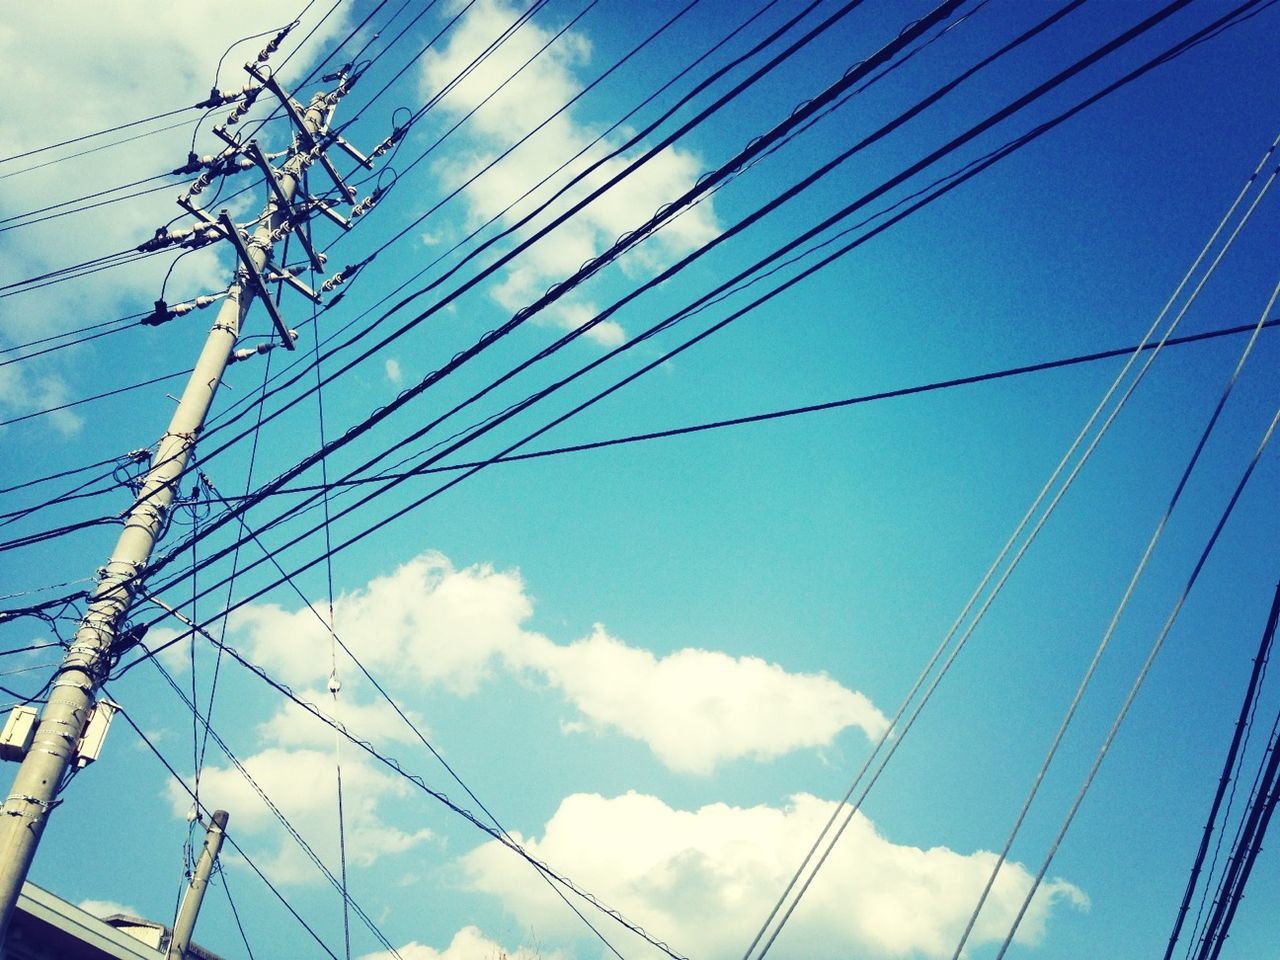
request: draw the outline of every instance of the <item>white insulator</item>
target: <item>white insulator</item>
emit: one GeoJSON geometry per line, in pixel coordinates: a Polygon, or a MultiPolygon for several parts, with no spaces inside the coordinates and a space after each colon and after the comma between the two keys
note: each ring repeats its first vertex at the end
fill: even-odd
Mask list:
{"type": "Polygon", "coordinates": [[[288,329],[287,333],[291,341],[296,342],[299,338],[300,335],[298,330],[294,329],[288,329]]]}
{"type": "Polygon", "coordinates": [[[241,156],[237,159],[236,163],[239,169],[245,170],[253,168],[255,165],[254,161],[250,158],[241,156]]]}
{"type": "Polygon", "coordinates": [[[183,239],[196,233],[196,228],[179,228],[179,229],[167,232],[166,238],[169,242],[174,243],[178,242],[183,239]]]}
{"type": "Polygon", "coordinates": [[[328,259],[327,254],[321,252],[317,254],[317,258],[319,262],[322,266],[326,264],[328,259]]]}
{"type": "Polygon", "coordinates": [[[182,316],[192,311],[195,307],[194,303],[187,302],[172,305],[169,309],[170,313],[175,316],[182,316]]]}
{"type": "Polygon", "coordinates": [[[342,684],[336,674],[330,676],[328,683],[328,688],[330,693],[335,695],[340,692],[342,684]]]}
{"type": "Polygon", "coordinates": [[[221,299],[222,295],[203,295],[196,298],[194,302],[196,308],[203,309],[207,307],[221,299]]]}

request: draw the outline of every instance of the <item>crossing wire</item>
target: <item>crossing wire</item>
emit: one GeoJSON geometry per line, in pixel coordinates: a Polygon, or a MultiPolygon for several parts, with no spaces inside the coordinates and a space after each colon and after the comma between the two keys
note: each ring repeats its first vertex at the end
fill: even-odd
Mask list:
{"type": "Polygon", "coordinates": [[[1268,663],[1280,614],[1280,584],[1277,584],[1269,614],[1252,667],[1239,713],[1199,846],[1194,857],[1186,889],[1178,910],[1163,960],[1171,960],[1187,914],[1211,840],[1216,830],[1217,819],[1228,785],[1235,783],[1238,757],[1256,707],[1258,689],[1268,663]]]}
{"type": "MultiPolygon", "coordinates": [[[[666,279],[669,274],[668,270],[667,273],[661,274],[655,278],[649,283],[658,283],[662,282],[663,279],[666,279]]],[[[580,328],[579,331],[572,334],[567,334],[566,337],[572,337],[572,335],[576,335],[580,333],[581,333],[582,328],[580,328]]],[[[600,321],[598,320],[602,319],[603,315],[597,315],[595,321],[600,321]]],[[[969,176],[970,175],[974,175],[972,174],[978,171],[974,169],[974,172],[970,172],[969,176]]],[[[831,262],[832,259],[829,259],[823,262],[826,264],[826,262],[831,262]]],[[[1064,74],[1060,74],[1059,78],[1056,78],[1060,80],[1064,74]]],[[[1064,72],[1066,73],[1070,73],[1070,70],[1075,68],[1069,68],[1068,72],[1064,72]]],[[[951,183],[951,187],[955,187],[955,183],[951,183]]],[[[792,242],[791,246],[795,246],[793,245],[798,241],[793,241],[795,242],[792,242]]],[[[1092,58],[1085,58],[1085,62],[1086,61],[1092,58]]],[[[1040,131],[1043,132],[1043,129],[1047,129],[1047,127],[1045,127],[1040,131]]],[[[901,219],[901,215],[896,219],[901,219]]],[[[843,252],[847,251],[847,246],[843,252]]],[[[594,321],[589,321],[589,323],[594,323],[594,321]]],[[[1042,87],[1047,85],[1046,84],[1042,84],[1042,87]]],[[[757,143],[761,141],[753,141],[757,143]]],[[[1076,67],[1077,68],[1079,67],[1079,63],[1076,67]]],[[[804,240],[804,237],[799,238],[804,240]]],[[[1095,57],[1098,54],[1094,54],[1095,57]]],[[[629,297],[632,294],[628,294],[629,297]]],[[[632,346],[634,346],[634,343],[632,343],[632,346]]],[[[384,408],[384,411],[388,409],[384,408]]],[[[366,503],[367,501],[367,497],[365,501],[366,503]]],[[[294,540],[295,544],[297,540],[294,540]]],[[[404,394],[402,394],[403,398],[404,394]]]]}
{"type": "MultiPolygon", "coordinates": [[[[315,941],[333,960],[339,960],[322,939],[261,870],[235,841],[231,834],[224,831],[224,839],[257,875],[272,893],[315,941]]],[[[128,710],[121,706],[119,700],[112,697],[117,706],[117,711],[149,750],[161,763],[180,786],[195,801],[195,796],[183,778],[136,722],[132,718],[128,710]]],[[[104,687],[104,695],[110,696],[104,687]]],[[[207,813],[207,808],[203,808],[202,812],[207,813]]]]}
{"type": "MultiPolygon", "coordinates": [[[[872,234],[867,234],[867,237],[860,238],[859,241],[855,241],[855,242],[850,244],[846,244],[846,246],[843,251],[839,251],[834,255],[823,261],[823,264],[815,265],[814,268],[810,268],[805,274],[800,276],[800,278],[795,278],[791,283],[797,282],[797,280],[802,279],[804,275],[812,274],[814,270],[816,270],[832,261],[836,256],[840,256],[844,252],[855,246],[866,238],[881,230],[885,228],[891,224],[882,224],[882,227],[877,228],[872,234]]],[[[1097,99],[1102,96],[1104,92],[1109,92],[1122,85],[1126,82],[1132,81],[1133,78],[1139,76],[1147,69],[1151,68],[1151,64],[1148,63],[1147,67],[1141,68],[1133,73],[1127,78],[1123,79],[1123,81],[1116,82],[1115,84],[1111,84],[1111,86],[1107,88],[1107,90],[1102,93],[1098,93],[1098,95],[1094,95],[1094,97],[1087,102],[1091,102],[1097,99]]],[[[1052,127],[1053,123],[1049,123],[1047,124],[1043,124],[1042,127],[1037,128],[1036,136],[1038,136],[1052,127]]],[[[1065,114],[1060,115],[1059,122],[1067,116],[1073,115],[1076,110],[1082,109],[1082,106],[1078,105],[1072,110],[1066,111],[1065,114]]],[[[966,177],[973,177],[981,169],[980,166],[975,166],[975,168],[970,169],[966,175],[966,177]]],[[[959,179],[955,179],[948,183],[946,189],[950,189],[955,187],[957,183],[963,182],[964,181],[959,179]]],[[[352,539],[353,540],[348,540],[346,545],[353,543],[357,540],[363,538],[361,537],[368,534],[373,531],[368,529],[365,533],[352,539]]],[[[420,499],[418,503],[412,504],[410,508],[413,506],[420,506],[418,505],[425,501],[425,499],[429,499],[434,494],[430,494],[428,498],[420,499]]],[[[713,332],[713,330],[709,330],[709,332],[702,334],[700,334],[698,340],[713,332]]],[[[379,527],[395,517],[391,517],[386,519],[378,525],[379,527]]],[[[247,598],[250,599],[255,599],[256,595],[260,595],[270,588],[264,588],[260,593],[255,595],[255,598],[247,598]]],[[[898,219],[900,219],[907,214],[910,210],[903,213],[905,214],[900,214],[898,219]]],[[[746,307],[743,311],[739,311],[739,315],[740,315],[751,307],[746,307]]],[[[782,291],[775,291],[770,295],[775,297],[777,293],[782,291]]],[[[1158,58],[1151,63],[1157,63],[1162,60],[1158,58]]],[[[1023,142],[1029,142],[1030,138],[1029,136],[1028,138],[1024,138],[1023,142]]],[[[920,201],[920,204],[923,204],[923,202],[927,202],[931,197],[925,199],[925,201],[920,201]]],[[[297,540],[302,538],[293,539],[293,543],[297,543],[297,540]]],[[[276,581],[276,583],[272,586],[279,585],[280,581],[276,581]]],[[[307,564],[307,566],[314,566],[314,564],[307,564]]],[[[247,600],[242,600],[242,603],[247,602],[247,600]]],[[[918,205],[912,209],[918,209],[918,205]]],[[[400,511],[401,514],[407,511],[400,511]]],[[[996,158],[997,160],[1000,155],[997,155],[996,158]]],[[[728,321],[723,321],[722,325],[728,321]]],[[[629,379],[634,379],[634,375],[629,379]]],[[[1193,35],[1193,38],[1197,36],[1200,35],[1193,35]]],[[[371,498],[366,498],[365,503],[366,501],[371,498]]],[[[1001,155],[1007,155],[1006,153],[1001,155]]],[[[690,346],[687,343],[686,346],[690,346]]],[[[358,503],[357,506],[361,506],[358,503]]],[[[754,304],[750,306],[755,306],[754,304]]],[[[992,162],[996,160],[992,160],[992,162]]],[[[933,195],[936,196],[938,195],[933,195]]],[[[615,389],[617,388],[612,388],[615,389]]],[[[595,401],[590,401],[593,402],[595,401]]],[[[380,493],[382,492],[377,492],[380,493]]]]}
{"type": "MultiPolygon", "coordinates": [[[[1098,770],[1125,719],[1165,641],[1247,485],[1280,420],[1280,408],[1278,408],[1233,491],[1170,613],[1161,629],[1099,748],[1098,752],[1055,836],[1038,871],[1021,904],[995,960],[1003,960],[1029,906],[1095,778],[1098,770]]],[[[1280,750],[1272,753],[1272,768],[1280,759],[1280,750]]],[[[1270,805],[1273,810],[1275,797],[1280,794],[1273,794],[1270,805]]]]}
{"type": "MultiPolygon", "coordinates": [[[[737,33],[737,31],[741,29],[754,18],[749,18],[746,22],[729,34],[729,37],[731,37],[737,33]]],[[[774,33],[770,35],[769,39],[768,37],[769,42],[770,42],[775,38],[780,35],[780,31],[774,31],[774,33]]],[[[753,52],[757,51],[763,48],[764,44],[764,42],[761,43],[758,43],[755,48],[754,47],[752,52],[753,52]]],[[[676,19],[678,19],[678,16],[682,15],[683,11],[681,13],[677,15],[677,17],[671,19],[673,20],[669,21],[668,22],[667,26],[668,25],[676,19]]],[[[704,80],[702,84],[700,85],[699,89],[704,86],[705,86],[708,81],[709,83],[709,80],[704,80]]],[[[665,26],[662,28],[654,34],[648,39],[652,39],[652,36],[656,36],[658,32],[659,34],[663,28],[665,30],[665,26]]],[[[739,57],[738,59],[733,62],[736,63],[740,62],[745,58],[743,57],[739,57]]],[[[237,440],[241,439],[246,435],[242,433],[242,434],[235,438],[237,440]]],[[[788,26],[793,23],[795,22],[796,18],[792,18],[792,20],[788,22],[788,26]]],[[[720,73],[723,73],[723,67],[721,70],[716,73],[713,77],[716,76],[720,75],[720,73]]],[[[135,389],[139,386],[144,386],[147,384],[143,384],[141,385],[136,385],[132,388],[128,388],[131,389],[135,389]]],[[[69,529],[65,529],[62,531],[60,531],[60,533],[71,532],[69,529]]],[[[681,100],[681,103],[686,102],[688,98],[687,96],[681,100]]],[[[855,4],[851,4],[847,6],[847,9],[851,9],[856,3],[855,4]]],[[[640,45],[642,46],[649,41],[647,40],[640,45]]],[[[808,36],[812,37],[815,33],[812,33],[808,36]]],[[[224,445],[224,447],[218,449],[225,449],[227,445],[224,445]]],[[[215,455],[220,451],[214,451],[215,455]]],[[[3,545],[0,545],[0,549],[3,549],[3,545]]],[[[344,369],[349,369],[350,364],[349,366],[344,369]]],[[[832,21],[830,20],[829,19],[828,24],[832,21]]],[[[86,401],[78,401],[81,402],[88,402],[86,401]]],[[[794,50],[795,48],[796,47],[791,48],[794,50]]],[[[342,371],[340,372],[346,372],[344,371],[346,370],[342,371]]],[[[208,459],[208,457],[205,458],[208,459]]],[[[716,48],[711,48],[714,49],[716,48]]],[[[624,60],[626,59],[625,57],[624,60]]]]}
{"type": "MultiPolygon", "coordinates": [[[[961,179],[955,179],[941,191],[921,201],[914,206],[903,213],[899,214],[895,219],[886,224],[881,225],[877,230],[847,245],[835,254],[829,257],[816,267],[806,272],[805,276],[806,276],[835,259],[835,257],[839,256],[851,249],[875,234],[891,225],[894,222],[901,219],[911,212],[912,210],[917,209],[924,204],[947,190],[952,189],[961,182],[964,180],[961,179]]],[[[1096,95],[1087,102],[1092,102],[1094,101],[1106,93],[1119,87],[1135,78],[1136,76],[1140,76],[1145,70],[1151,68],[1149,63],[1146,68],[1142,68],[1132,73],[1126,78],[1113,84],[1102,93],[1096,95]]],[[[1021,143],[1028,142],[1036,136],[1043,134],[1046,130],[1050,129],[1056,124],[1050,123],[1042,125],[1034,132],[1034,136],[1030,135],[1022,140],[1021,143]]],[[[965,174],[966,178],[976,175],[982,169],[986,169],[982,165],[971,169],[965,174]]],[[[1083,108],[1081,105],[1077,105],[1077,107],[1072,110],[1067,112],[1059,117],[1057,122],[1059,122],[1066,117],[1083,108]]],[[[1006,155],[1014,149],[1020,144],[1016,143],[1008,149],[1008,151],[993,158],[990,162],[993,162],[1001,156],[1006,155]]],[[[224,522],[228,515],[224,514],[224,522]]],[[[348,545],[355,541],[348,541],[348,545]]],[[[361,502],[368,502],[369,497],[366,500],[361,502]]],[[[1152,62],[1159,62],[1159,57],[1156,61],[1152,62]]],[[[379,527],[384,524],[378,524],[379,527]]],[[[298,537],[294,542],[297,542],[298,537]]],[[[385,491],[379,491],[380,493],[385,491]]],[[[366,532],[372,532],[371,530],[366,532]]]]}
{"type": "MultiPolygon", "coordinates": [[[[568,279],[553,286],[549,292],[520,311],[504,324],[485,336],[413,387],[404,391],[393,401],[347,431],[329,445],[331,450],[349,443],[505,336],[580,283],[628,246],[638,241],[638,235],[631,234],[615,243],[610,249],[568,279]]],[[[928,15],[913,23],[876,54],[845,75],[841,80],[805,105],[768,133],[756,139],[712,175],[705,177],[681,199],[686,202],[694,197],[698,191],[707,189],[728,170],[766,148],[786,131],[820,108],[840,90],[850,85],[952,12],[962,0],[945,0],[928,15]]],[[[440,299],[355,361],[349,361],[344,371],[438,311],[454,299],[506,264],[523,249],[580,210],[626,175],[624,171],[617,174],[515,248],[497,259],[458,287],[447,297],[440,299]]],[[[648,151],[630,169],[651,158],[689,129],[795,50],[807,39],[796,43],[697,116],[648,151]]],[[[318,462],[319,453],[310,456],[265,485],[264,490],[275,489],[318,462]]],[[[852,0],[845,7],[807,35],[808,40],[861,1],[852,0]]],[[[388,316],[442,282],[443,277],[399,303],[383,316],[388,316]]],[[[207,530],[216,530],[229,521],[242,506],[212,521],[207,530]]],[[[663,272],[659,278],[664,279],[692,261],[696,253],[663,272]]],[[[152,563],[149,570],[154,572],[169,563],[171,556],[152,563]]],[[[718,237],[700,250],[705,250],[721,241],[718,237]]],[[[569,339],[586,332],[580,327],[569,339]]],[[[557,344],[557,349],[569,340],[563,337],[557,344]]],[[[646,284],[647,289],[661,280],[655,279],[646,284]]],[[[274,412],[269,419],[282,413],[286,407],[274,412]]],[[[593,323],[598,323],[604,318],[598,314],[593,323]]]]}

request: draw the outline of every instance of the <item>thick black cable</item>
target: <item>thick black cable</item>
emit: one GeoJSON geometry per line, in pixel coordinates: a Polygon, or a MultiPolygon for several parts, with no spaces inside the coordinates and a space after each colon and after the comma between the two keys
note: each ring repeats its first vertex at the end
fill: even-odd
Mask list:
{"type": "Polygon", "coordinates": [[[0,361],[0,366],[5,366],[26,361],[65,349],[83,345],[105,337],[120,333],[133,328],[133,324],[122,324],[109,329],[99,330],[72,340],[68,340],[14,357],[0,361]]]}
{"type": "Polygon", "coordinates": [[[72,488],[27,507],[0,513],[0,528],[42,510],[90,496],[97,496],[116,487],[84,493],[84,488],[112,477],[119,466],[118,461],[112,461],[112,468],[101,474],[96,475],[72,488]]]}
{"type": "MultiPolygon", "coordinates": [[[[899,214],[891,220],[865,235],[849,244],[847,244],[839,251],[826,258],[820,263],[810,268],[799,276],[788,282],[788,286],[810,275],[817,270],[820,269],[845,253],[864,242],[871,237],[876,235],[880,232],[902,219],[910,213],[917,209],[958,185],[967,179],[975,175],[987,166],[1006,155],[1018,146],[1022,145],[1051,128],[1059,122],[1083,108],[1080,104],[1076,108],[1062,115],[1055,121],[1042,125],[1032,134],[1013,142],[1013,144],[1005,153],[999,153],[991,159],[984,165],[977,166],[973,167],[967,171],[963,179],[957,178],[941,189],[930,196],[922,200],[904,212],[899,214]]],[[[1157,58],[1150,62],[1144,67],[1132,72],[1127,78],[1112,85],[1102,93],[1096,95],[1085,103],[1094,101],[1106,93],[1141,75],[1145,70],[1150,69],[1152,65],[1160,62],[1164,62],[1162,58],[1157,58]]],[[[784,251],[793,247],[802,240],[814,232],[810,230],[807,235],[803,235],[783,249],[784,251]]],[[[780,288],[767,296],[775,296],[785,287],[780,288]]],[[[720,289],[723,289],[735,281],[729,281],[728,283],[722,284],[720,289]]],[[[750,272],[750,269],[739,275],[735,280],[740,278],[750,272]]],[[[385,487],[381,490],[376,492],[373,497],[385,491],[385,487]]],[[[359,503],[358,506],[366,502],[368,502],[369,497],[359,503]]],[[[724,324],[722,323],[713,329],[718,329],[724,324]]],[[[733,316],[741,316],[741,311],[733,316]]],[[[621,349],[628,348],[630,345],[625,345],[621,349]]],[[[385,525],[379,522],[378,527],[385,525]]],[[[348,545],[353,541],[349,541],[344,545],[348,545]]],[[[400,511],[397,516],[406,511],[400,511]]],[[[1193,40],[1195,36],[1199,36],[1201,34],[1193,35],[1193,40]]],[[[419,504],[424,501],[419,501],[415,506],[419,504]]],[[[224,514],[224,520],[228,516],[224,514]]],[[[492,428],[487,426],[486,430],[492,428]]],[[[296,538],[293,542],[297,542],[296,538]]],[[[757,304],[762,301],[757,301],[757,304]]],[[[631,345],[634,345],[634,340],[631,345]]],[[[527,405],[526,403],[522,408],[527,405]]],[[[360,537],[355,538],[359,539],[360,537]]]]}
{"type": "Polygon", "coordinates": [[[0,299],[6,298],[97,273],[110,269],[135,263],[171,251],[159,250],[140,252],[133,247],[113,254],[104,255],[87,261],[50,271],[44,274],[9,283],[0,287],[0,299]]]}
{"type": "MultiPolygon", "coordinates": [[[[859,4],[862,0],[849,0],[842,8],[721,98],[653,147],[625,170],[617,174],[512,250],[500,257],[389,336],[343,368],[342,373],[424,320],[501,268],[521,251],[565,221],[622,179],[629,172],[659,153],[672,142],[769,70],[859,4]]],[[[451,361],[427,376],[415,387],[407,389],[364,421],[349,429],[329,446],[336,450],[360,435],[518,327],[530,317],[551,304],[638,239],[634,234],[624,238],[569,279],[553,286],[549,292],[517,313],[507,322],[455,356],[451,361]]],[[[850,85],[885,58],[951,13],[963,0],[945,0],[933,12],[912,24],[874,56],[865,61],[818,97],[813,99],[768,133],[755,139],[737,155],[717,170],[720,175],[764,149],[789,128],[819,109],[844,86],[850,85]]],[[[275,489],[316,463],[318,454],[313,454],[265,485],[263,489],[275,489]]],[[[384,313],[385,318],[441,283],[454,271],[450,272],[404,300],[384,313]]],[[[244,506],[213,520],[206,530],[217,530],[244,506]]],[[[684,196],[689,199],[700,189],[708,189],[717,178],[709,175],[684,196]]],[[[149,573],[168,565],[169,559],[163,557],[149,565],[149,573]]],[[[268,420],[288,409],[287,405],[269,416],[268,420]]],[[[664,272],[663,277],[670,276],[678,267],[664,272]]],[[[684,258],[679,266],[685,266],[692,258],[684,258]]]]}
{"type": "Polygon", "coordinates": [[[219,863],[218,871],[231,913],[245,949],[248,960],[256,960],[233,897],[230,891],[226,873],[219,863]]]}
{"type": "Polygon", "coordinates": [[[1231,741],[1203,832],[1201,842],[1194,858],[1188,882],[1163,959],[1170,960],[1177,943],[1216,826],[1217,817],[1228,786],[1234,778],[1237,758],[1249,716],[1256,699],[1260,677],[1269,659],[1280,612],[1280,584],[1278,584],[1267,621],[1253,665],[1231,741]]]}
{"type": "Polygon", "coordinates": [[[119,458],[113,457],[80,466],[22,482],[5,488],[0,488],[0,494],[6,494],[35,485],[60,479],[103,466],[116,463],[119,458]]]}
{"type": "Polygon", "coordinates": [[[96,401],[136,390],[180,377],[189,376],[190,370],[184,369],[86,397],[64,403],[0,421],[0,427],[8,426],[96,401]]]}
{"type": "MultiPolygon", "coordinates": [[[[0,233],[19,227],[29,225],[24,223],[13,226],[1,226],[18,220],[22,220],[56,209],[136,187],[153,181],[171,176],[169,173],[162,173],[125,184],[98,191],[22,213],[0,218],[0,233]]],[[[141,192],[131,196],[142,196],[141,192]]],[[[41,221],[33,220],[32,223],[41,221]]],[[[131,199],[127,197],[119,199],[131,199]]]]}
{"type": "MultiPolygon", "coordinates": [[[[731,315],[689,341],[611,387],[504,450],[497,456],[502,456],[523,445],[564,420],[609,395],[678,353],[698,342],[771,299],[834,261],[914,210],[958,185],[962,180],[954,180],[944,188],[886,224],[856,240],[731,315]]],[[[576,373],[541,390],[507,411],[503,415],[488,422],[464,439],[456,442],[430,460],[427,465],[435,462],[498,425],[544,397],[621,352],[631,349],[672,324],[712,297],[753,271],[748,269],[665,320],[651,327],[645,333],[587,365],[576,373]]],[[[408,506],[381,520],[341,544],[338,549],[342,549],[362,539],[411,510],[433,498],[481,468],[477,467],[413,502],[408,506]]],[[[343,511],[341,515],[345,515],[384,493],[400,481],[396,480],[389,483],[343,511]]],[[[238,605],[246,603],[280,584],[278,580],[248,598],[242,599],[238,605]]],[[[312,530],[292,539],[283,549],[295,544],[316,531],[312,530]]],[[[305,565],[302,569],[310,569],[318,560],[305,565]]],[[[803,236],[782,249],[795,246],[803,236]]],[[[979,171],[975,167],[967,176],[973,176],[979,171]]],[[[490,458],[481,465],[486,465],[497,458],[490,458]]],[[[174,582],[182,580],[180,575],[174,582]]]]}
{"type": "MultiPolygon", "coordinates": [[[[1198,42],[1198,38],[1204,36],[1209,27],[1194,35],[1190,40],[1175,46],[1165,53],[1110,86],[1103,91],[1059,117],[1055,120],[1041,126],[1025,137],[1011,143],[1005,152],[994,155],[985,165],[971,168],[963,179],[967,179],[1019,146],[1033,139],[1097,99],[1124,84],[1134,79],[1160,63],[1165,62],[1173,55],[1185,48],[1185,44],[1191,42],[1198,42]]],[[[823,265],[857,245],[901,219],[909,213],[957,185],[964,180],[957,179],[941,190],[917,204],[888,223],[844,248],[840,252],[824,261],[823,265]]],[[[1246,4],[1211,26],[1215,27],[1224,22],[1241,9],[1246,8],[1255,4],[1246,4]]]]}
{"type": "Polygon", "coordinates": [[[193,109],[201,109],[197,106],[193,105],[174,109],[149,117],[120,124],[108,128],[16,154],[0,158],[0,164],[27,157],[61,147],[70,145],[125,129],[184,113],[193,109]]]}
{"type": "MultiPolygon", "coordinates": [[[[883,400],[899,398],[989,382],[1106,360],[1154,349],[1156,344],[1145,343],[1119,348],[883,391],[846,398],[605,439],[574,444],[479,461],[471,461],[397,473],[388,473],[331,482],[330,487],[361,486],[386,480],[461,471],[477,466],[518,462],[675,437],[829,411],[883,400]]],[[[1162,349],[1248,333],[1257,328],[1257,324],[1247,324],[1169,339],[1163,342],[1162,349]]],[[[292,495],[323,490],[323,485],[301,485],[278,490],[274,495],[292,495]]],[[[1280,326],[1279,318],[1264,322],[1266,329],[1280,326]]]]}

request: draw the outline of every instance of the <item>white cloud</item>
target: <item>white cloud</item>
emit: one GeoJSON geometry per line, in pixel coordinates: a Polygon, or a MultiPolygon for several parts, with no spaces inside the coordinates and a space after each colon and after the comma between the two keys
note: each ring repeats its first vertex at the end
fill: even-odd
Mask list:
{"type": "MultiPolygon", "coordinates": [[[[521,947],[510,951],[497,942],[486,938],[479,929],[472,925],[459,930],[446,949],[439,951],[415,941],[398,948],[398,955],[405,960],[556,960],[567,959],[566,955],[557,950],[548,952],[539,948],[521,947]]],[[[393,954],[387,950],[364,955],[360,960],[392,960],[393,954]]]]}
{"type": "Polygon", "coordinates": [[[385,373],[387,378],[393,385],[398,386],[402,383],[402,371],[399,362],[393,358],[388,358],[385,362],[385,373]]]}
{"type": "MultiPolygon", "coordinates": [[[[529,21],[441,101],[440,109],[456,117],[478,108],[465,127],[465,146],[437,165],[437,171],[451,186],[462,183],[519,137],[543,121],[583,87],[576,72],[590,60],[591,47],[582,36],[570,30],[481,107],[482,101],[554,36],[554,30],[529,21]]],[[[646,222],[657,209],[691,187],[702,170],[699,161],[687,151],[668,147],[525,253],[492,293],[505,309],[516,310],[613,243],[618,236],[646,222]]],[[[598,134],[569,110],[554,119],[464,191],[474,225],[482,224],[515,201],[525,190],[589,144],[598,134]]],[[[516,18],[516,8],[500,0],[480,0],[462,20],[444,49],[424,59],[421,80],[425,97],[441,89],[516,18]]],[[[624,269],[643,269],[704,244],[719,232],[711,203],[704,203],[675,220],[625,259],[624,269]]],[[[632,158],[624,154],[603,164],[520,232],[525,237],[620,172],[632,158]]],[[[621,143],[608,137],[516,207],[499,222],[509,226],[576,174],[621,143]]],[[[547,311],[546,320],[573,329],[598,308],[579,294],[547,311]]],[[[590,336],[604,347],[623,342],[622,326],[610,321],[590,336]]]]}
{"type": "MultiPolygon", "coordinates": [[[[709,774],[718,764],[738,758],[770,760],[792,751],[827,746],[842,731],[852,726],[875,738],[887,721],[865,696],[822,674],[796,674],[755,657],[734,657],[709,649],[683,649],[661,657],[608,635],[601,626],[585,639],[562,645],[523,626],[534,610],[519,574],[480,564],[456,570],[441,553],[426,553],[334,603],[335,628],[372,674],[392,683],[437,685],[460,695],[471,695],[500,668],[553,687],[581,714],[581,721],[565,724],[565,733],[586,730],[617,733],[645,743],[666,766],[683,772],[709,774]]],[[[269,671],[296,686],[321,686],[328,673],[330,638],[317,617],[307,609],[291,612],[271,603],[247,607],[233,615],[233,626],[247,634],[249,655],[269,671]]],[[[365,723],[389,736],[396,721],[386,713],[363,715],[349,725],[360,736],[365,723]]],[[[368,694],[354,670],[343,668],[348,705],[368,694]]]]}
{"type": "Polygon", "coordinates": [[[612,638],[598,624],[591,636],[563,647],[547,641],[526,646],[524,662],[540,670],[597,729],[611,728],[646,743],[669,768],[705,775],[725,760],[744,756],[767,761],[797,749],[825,746],[844,728],[855,725],[873,739],[883,733],[888,721],[864,695],[850,691],[825,675],[792,674],[757,657],[734,658],[717,651],[685,649],[661,658],[612,638]]]}
{"type": "MultiPolygon", "coordinates": [[[[785,808],[709,805],[692,812],[673,809],[657,798],[632,793],[613,798],[581,793],[565,798],[540,837],[524,842],[527,849],[684,954],[709,960],[740,957],[835,805],[808,795],[796,795],[785,808]]],[[[986,851],[965,854],[943,847],[925,849],[892,843],[864,815],[856,815],[778,941],[787,955],[819,960],[849,957],[949,957],[996,856],[986,851]]],[[[518,921],[552,936],[574,936],[578,932],[561,904],[543,884],[531,883],[528,865],[493,841],[460,858],[471,889],[496,895],[518,921]]],[[[972,947],[1003,938],[1032,879],[1022,865],[1008,864],[1002,872],[970,939],[972,947]]],[[[1074,885],[1057,878],[1041,885],[1016,940],[1026,947],[1042,941],[1052,912],[1062,905],[1087,907],[1087,897],[1074,885]]],[[[657,955],[637,942],[620,940],[628,957],[657,955]]]]}
{"type": "MultiPolygon", "coordinates": [[[[301,700],[314,705],[323,716],[338,722],[361,739],[372,743],[400,742],[407,743],[418,742],[404,721],[384,699],[365,704],[355,703],[344,693],[336,704],[329,693],[312,690],[301,690],[296,692],[301,700]]],[[[336,733],[328,723],[288,700],[275,714],[257,729],[265,742],[285,747],[309,747],[333,749],[336,733]]],[[[425,723],[414,711],[404,710],[417,729],[427,735],[425,723]]],[[[354,749],[343,743],[344,750],[354,749]]]]}
{"type": "MultiPolygon", "coordinates": [[[[337,872],[339,839],[336,818],[336,779],[334,750],[267,748],[242,761],[247,771],[331,870],[337,872]]],[[[403,853],[432,837],[428,829],[407,832],[387,824],[379,811],[383,804],[403,799],[410,791],[402,779],[373,768],[369,760],[347,748],[343,753],[342,775],[348,859],[356,866],[369,866],[388,855],[403,853]]],[[[203,770],[200,788],[201,800],[210,807],[234,811],[229,829],[241,833],[265,834],[274,841],[274,850],[259,859],[276,881],[288,883],[321,883],[326,882],[301,849],[285,833],[268,807],[241,773],[233,767],[207,766],[203,770]]],[[[183,788],[170,782],[166,788],[174,815],[185,816],[191,800],[183,788]]]]}

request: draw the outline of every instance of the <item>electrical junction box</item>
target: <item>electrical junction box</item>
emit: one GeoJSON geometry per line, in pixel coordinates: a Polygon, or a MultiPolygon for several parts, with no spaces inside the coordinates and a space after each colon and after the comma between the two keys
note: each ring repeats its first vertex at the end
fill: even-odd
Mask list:
{"type": "Polygon", "coordinates": [[[0,733],[0,760],[21,761],[30,748],[36,728],[37,720],[37,711],[29,706],[16,706],[8,714],[3,729],[0,733]]]}
{"type": "Polygon", "coordinates": [[[97,702],[93,708],[78,746],[75,760],[77,768],[82,768],[98,758],[113,716],[119,708],[113,701],[103,699],[97,702]]]}

